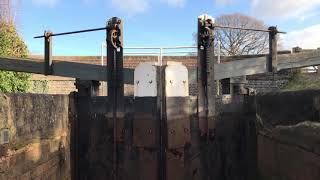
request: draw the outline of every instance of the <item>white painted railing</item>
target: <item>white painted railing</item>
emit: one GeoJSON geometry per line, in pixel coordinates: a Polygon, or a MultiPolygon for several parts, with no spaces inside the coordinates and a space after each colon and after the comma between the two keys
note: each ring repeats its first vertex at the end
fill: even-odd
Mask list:
{"type": "MultiPolygon", "coordinates": [[[[142,56],[145,55],[158,56],[158,65],[162,65],[164,55],[168,56],[177,55],[188,55],[192,54],[193,55],[197,55],[197,46],[177,46],[167,47],[163,46],[165,47],[125,47],[124,50],[124,55],[142,56]]],[[[104,53],[106,48],[106,44],[104,43],[102,43],[101,48],[101,65],[104,65],[104,53]]]]}

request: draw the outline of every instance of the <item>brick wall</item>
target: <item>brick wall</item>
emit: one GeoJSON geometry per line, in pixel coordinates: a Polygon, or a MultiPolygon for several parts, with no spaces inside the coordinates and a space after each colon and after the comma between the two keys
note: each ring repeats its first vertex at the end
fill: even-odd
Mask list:
{"type": "Polygon", "coordinates": [[[0,179],[27,179],[32,179],[51,180],[57,179],[65,180],[70,179],[70,147],[68,113],[69,101],[69,97],[64,95],[43,95],[21,94],[0,94],[0,179]]]}

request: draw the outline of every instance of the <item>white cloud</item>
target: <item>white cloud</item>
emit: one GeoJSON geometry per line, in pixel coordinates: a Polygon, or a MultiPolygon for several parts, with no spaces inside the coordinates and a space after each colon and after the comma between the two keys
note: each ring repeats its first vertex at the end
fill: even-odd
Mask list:
{"type": "Polygon", "coordinates": [[[48,6],[52,7],[56,5],[60,0],[32,0],[32,3],[36,5],[43,6],[48,6]]]}
{"type": "Polygon", "coordinates": [[[162,0],[162,2],[164,2],[168,4],[169,6],[176,7],[183,7],[186,2],[186,0],[162,0]]]}
{"type": "Polygon", "coordinates": [[[215,4],[222,6],[230,5],[236,3],[236,1],[234,0],[215,0],[215,4]]]}
{"type": "Polygon", "coordinates": [[[253,0],[251,4],[251,9],[254,15],[259,16],[259,18],[286,18],[284,19],[297,18],[303,20],[311,16],[316,12],[316,8],[320,6],[320,0],[253,0]]]}
{"type": "Polygon", "coordinates": [[[150,6],[150,0],[112,0],[112,5],[121,11],[127,13],[128,15],[132,15],[142,13],[148,10],[150,6]]]}
{"type": "Polygon", "coordinates": [[[150,8],[152,3],[156,2],[160,2],[165,3],[170,6],[173,7],[183,7],[185,4],[187,0],[111,0],[113,7],[116,8],[122,12],[124,12],[130,15],[138,14],[146,12],[150,8]]]}
{"type": "Polygon", "coordinates": [[[284,48],[286,49],[290,49],[293,47],[299,46],[300,47],[304,49],[315,49],[319,47],[320,47],[320,24],[318,24],[299,30],[290,32],[285,35],[282,35],[281,38],[283,45],[284,48]]]}

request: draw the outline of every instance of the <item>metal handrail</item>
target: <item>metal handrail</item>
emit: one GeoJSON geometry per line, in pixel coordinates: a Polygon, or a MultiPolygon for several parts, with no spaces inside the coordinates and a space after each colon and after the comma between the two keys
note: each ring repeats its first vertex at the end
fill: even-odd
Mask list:
{"type": "MultiPolygon", "coordinates": [[[[133,50],[160,50],[157,52],[153,52],[155,51],[149,52],[128,52],[123,54],[132,55],[158,55],[158,63],[161,67],[163,59],[163,55],[168,54],[180,54],[185,53],[183,54],[190,53],[197,53],[196,51],[194,52],[189,51],[169,52],[163,52],[164,50],[183,49],[197,49],[197,46],[172,46],[154,47],[149,46],[147,47],[125,47],[122,49],[133,50]]],[[[104,65],[104,50],[106,46],[106,44],[104,43],[102,43],[101,48],[101,65],[104,65]]]]}

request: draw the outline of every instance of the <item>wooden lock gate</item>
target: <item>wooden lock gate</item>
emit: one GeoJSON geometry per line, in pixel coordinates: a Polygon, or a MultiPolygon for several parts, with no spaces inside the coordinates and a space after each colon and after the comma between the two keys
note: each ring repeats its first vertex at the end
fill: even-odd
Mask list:
{"type": "MultiPolygon", "coordinates": [[[[156,66],[156,79],[157,95],[152,97],[124,97],[124,87],[123,52],[122,43],[122,21],[115,18],[109,22],[109,26],[118,28],[116,35],[108,33],[107,42],[107,65],[108,93],[107,97],[96,96],[100,85],[98,81],[85,81],[77,80],[76,86],[79,92],[73,94],[74,103],[73,116],[73,171],[73,179],[116,179],[148,180],[205,179],[205,163],[201,162],[206,159],[201,156],[200,148],[201,140],[207,136],[206,113],[202,118],[202,128],[200,132],[198,117],[197,98],[189,96],[181,97],[167,97],[165,92],[165,66],[156,66]]],[[[204,69],[203,62],[205,54],[199,60],[204,69]]],[[[206,107],[201,107],[205,113],[206,107]]],[[[205,82],[200,86],[206,86],[205,82]]],[[[208,45],[205,49],[212,47],[208,45]]]]}
{"type": "MultiPolygon", "coordinates": [[[[199,97],[186,96],[172,97],[166,95],[166,66],[155,66],[157,92],[155,96],[143,97],[125,97],[123,86],[126,80],[125,72],[123,68],[123,55],[122,40],[116,48],[112,42],[113,36],[108,36],[107,42],[108,60],[107,67],[108,77],[108,97],[98,97],[99,81],[77,81],[76,86],[80,92],[73,94],[75,104],[74,113],[74,143],[73,148],[74,156],[74,179],[156,180],[189,180],[214,179],[223,177],[219,171],[223,171],[218,164],[223,162],[217,161],[220,151],[214,151],[210,152],[210,148],[219,147],[219,143],[214,141],[215,131],[215,100],[216,94],[214,74],[214,60],[213,31],[207,29],[213,23],[209,17],[199,18],[199,36],[198,81],[199,97]]],[[[122,36],[122,31],[120,27],[118,35],[122,36]]],[[[116,25],[117,28],[123,25],[116,25]]]]}
{"type": "Polygon", "coordinates": [[[54,34],[49,31],[36,38],[44,38],[45,48],[45,62],[4,57],[0,57],[0,69],[4,70],[70,77],[77,78],[76,85],[78,92],[70,94],[70,121],[72,125],[71,142],[72,179],[154,180],[206,180],[211,179],[215,180],[236,179],[245,180],[256,179],[255,113],[250,97],[237,95],[231,98],[228,105],[217,104],[218,100],[223,103],[223,98],[216,96],[216,82],[223,79],[294,68],[311,66],[320,64],[320,50],[297,54],[277,55],[277,33],[281,33],[275,27],[271,27],[267,30],[255,30],[269,33],[270,50],[268,56],[242,57],[247,59],[219,64],[215,64],[214,47],[214,28],[227,28],[238,29],[234,27],[224,27],[216,25],[211,17],[204,15],[198,18],[198,57],[197,76],[188,80],[198,83],[198,93],[196,97],[189,96],[173,97],[166,94],[166,76],[165,66],[156,66],[156,95],[147,97],[124,97],[124,84],[135,84],[133,70],[123,68],[123,21],[116,17],[109,20],[106,27],[86,30],[54,34]],[[100,30],[105,30],[107,38],[107,67],[101,66],[52,60],[52,37],[100,30]],[[100,81],[108,81],[108,97],[98,96],[100,81]]]}

